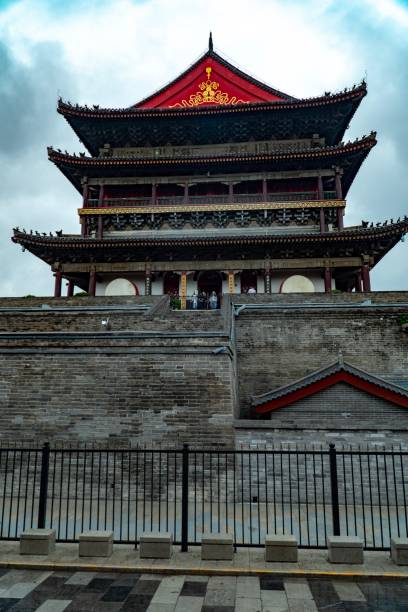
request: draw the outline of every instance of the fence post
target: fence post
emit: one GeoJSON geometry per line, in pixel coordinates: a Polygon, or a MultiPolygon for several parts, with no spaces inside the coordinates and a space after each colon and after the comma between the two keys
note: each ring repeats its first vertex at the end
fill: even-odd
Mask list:
{"type": "Polygon", "coordinates": [[[183,444],[182,459],[182,486],[181,531],[181,552],[188,552],[188,489],[189,467],[189,444],[183,444]]]}
{"type": "Polygon", "coordinates": [[[37,524],[38,528],[44,528],[45,526],[47,503],[48,485],[49,465],[49,461],[50,447],[48,442],[45,442],[42,449],[41,465],[40,486],[39,500],[38,511],[38,520],[37,524]]]}
{"type": "Polygon", "coordinates": [[[331,501],[332,507],[333,536],[341,535],[340,534],[339,500],[338,486],[337,467],[337,460],[335,444],[330,442],[329,449],[330,473],[331,501]]]}

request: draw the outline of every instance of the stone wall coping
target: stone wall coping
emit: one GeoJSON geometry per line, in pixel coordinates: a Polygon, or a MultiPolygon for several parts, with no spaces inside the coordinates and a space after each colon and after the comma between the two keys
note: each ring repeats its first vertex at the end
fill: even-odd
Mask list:
{"type": "Polygon", "coordinates": [[[79,536],[79,541],[104,541],[108,540],[113,539],[113,531],[107,530],[106,531],[102,530],[90,530],[82,532],[79,536]]]}
{"type": "Polygon", "coordinates": [[[140,535],[140,543],[144,542],[149,543],[153,542],[166,543],[172,543],[172,534],[169,532],[145,532],[140,535]]]}
{"type": "Polygon", "coordinates": [[[23,531],[19,536],[24,539],[46,539],[50,538],[55,537],[55,529],[38,528],[30,528],[23,531]]]}
{"type": "Polygon", "coordinates": [[[359,548],[363,547],[363,541],[360,537],[356,536],[335,536],[327,536],[327,544],[328,548],[359,548]]]}
{"type": "Polygon", "coordinates": [[[395,537],[391,538],[391,547],[395,547],[399,549],[408,549],[408,538],[400,537],[395,537]]]}
{"type": "Polygon", "coordinates": [[[233,538],[232,534],[229,534],[225,532],[218,533],[203,533],[201,540],[202,544],[210,544],[214,545],[225,544],[233,544],[233,538]]]}

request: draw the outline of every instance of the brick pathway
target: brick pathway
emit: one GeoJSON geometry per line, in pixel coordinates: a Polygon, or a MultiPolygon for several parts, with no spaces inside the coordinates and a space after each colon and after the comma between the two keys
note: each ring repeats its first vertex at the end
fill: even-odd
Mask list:
{"type": "Polygon", "coordinates": [[[375,611],[408,612],[408,579],[365,578],[343,579],[332,577],[298,577],[282,575],[264,576],[210,576],[179,575],[161,576],[157,574],[53,571],[27,570],[0,570],[0,611],[9,610],[23,612],[83,612],[146,612],[277,612],[281,611],[306,612],[317,610],[351,612],[375,611]]]}

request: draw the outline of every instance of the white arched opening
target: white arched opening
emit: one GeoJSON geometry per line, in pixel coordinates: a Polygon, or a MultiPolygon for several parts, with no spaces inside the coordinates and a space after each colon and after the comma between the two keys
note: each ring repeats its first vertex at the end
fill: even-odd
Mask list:
{"type": "Polygon", "coordinates": [[[105,289],[105,296],[118,296],[139,295],[138,289],[136,285],[127,279],[123,278],[117,278],[108,283],[105,289]]]}
{"type": "Polygon", "coordinates": [[[293,275],[284,280],[280,288],[280,293],[310,293],[315,292],[314,285],[310,279],[302,275],[293,275]]]}

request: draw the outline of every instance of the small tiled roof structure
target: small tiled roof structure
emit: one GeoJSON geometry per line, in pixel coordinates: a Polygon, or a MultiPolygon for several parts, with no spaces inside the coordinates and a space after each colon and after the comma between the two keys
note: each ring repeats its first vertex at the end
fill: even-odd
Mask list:
{"type": "Polygon", "coordinates": [[[408,389],[388,381],[377,375],[372,374],[345,361],[340,354],[336,360],[328,365],[302,378],[264,394],[252,397],[252,407],[255,414],[264,415],[277,409],[287,406],[339,383],[345,383],[369,394],[378,397],[396,405],[408,408],[408,389]]]}

